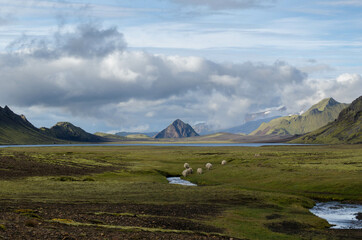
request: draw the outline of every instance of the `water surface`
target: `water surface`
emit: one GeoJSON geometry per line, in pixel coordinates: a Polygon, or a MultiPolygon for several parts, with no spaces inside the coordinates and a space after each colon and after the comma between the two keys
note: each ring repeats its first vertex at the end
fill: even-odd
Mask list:
{"type": "Polygon", "coordinates": [[[184,180],[179,177],[170,177],[166,179],[169,181],[169,184],[175,184],[187,186],[197,186],[197,185],[190,182],[186,180],[184,180]]]}
{"type": "Polygon", "coordinates": [[[276,143],[137,143],[131,144],[127,143],[123,144],[107,144],[101,143],[103,144],[60,144],[38,145],[0,145],[0,148],[21,147],[74,147],[78,146],[80,147],[99,146],[103,146],[101,147],[108,146],[163,146],[167,147],[169,146],[192,147],[249,147],[272,146],[282,146],[309,145],[307,144],[298,144],[276,143]]]}
{"type": "Polygon", "coordinates": [[[343,204],[336,202],[327,202],[325,203],[317,203],[310,211],[317,216],[324,219],[328,221],[329,224],[334,225],[330,228],[337,229],[362,229],[362,221],[356,220],[357,213],[362,212],[362,205],[352,204],[343,204]]]}

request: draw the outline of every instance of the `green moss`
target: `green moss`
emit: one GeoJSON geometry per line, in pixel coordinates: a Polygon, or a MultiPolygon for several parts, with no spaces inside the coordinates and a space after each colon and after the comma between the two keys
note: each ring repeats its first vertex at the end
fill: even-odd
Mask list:
{"type": "Polygon", "coordinates": [[[4,224],[0,224],[0,231],[6,231],[6,228],[4,224]]]}
{"type": "Polygon", "coordinates": [[[42,218],[38,215],[36,210],[28,209],[17,209],[19,210],[15,210],[15,212],[20,214],[24,216],[26,216],[30,218],[40,219],[42,218]]]}

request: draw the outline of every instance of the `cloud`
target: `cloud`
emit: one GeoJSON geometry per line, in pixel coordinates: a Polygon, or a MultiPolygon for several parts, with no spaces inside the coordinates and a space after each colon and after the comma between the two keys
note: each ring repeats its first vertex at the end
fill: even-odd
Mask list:
{"type": "Polygon", "coordinates": [[[327,64],[319,64],[317,63],[313,64],[313,63],[299,68],[301,69],[301,70],[309,74],[322,72],[326,72],[334,70],[332,67],[327,64]]]}
{"type": "Polygon", "coordinates": [[[280,61],[270,64],[248,62],[242,63],[218,63],[203,58],[191,56],[185,57],[153,54],[142,51],[131,51],[126,49],[122,34],[115,28],[103,28],[98,25],[81,25],[73,30],[56,34],[52,39],[36,39],[30,40],[24,37],[10,47],[8,53],[0,55],[0,104],[14,106],[25,109],[45,109],[88,122],[103,121],[114,129],[138,128],[142,125],[144,130],[159,130],[176,118],[181,118],[187,122],[206,121],[215,126],[228,127],[242,123],[246,114],[278,106],[286,106],[288,112],[298,112],[303,105],[311,105],[325,97],[333,96],[340,101],[350,102],[360,94],[362,79],[359,74],[344,74],[335,79],[310,79],[305,72],[285,62],[280,61]],[[85,47],[80,45],[84,41],[85,47]]]}
{"type": "Polygon", "coordinates": [[[83,58],[98,57],[103,57],[113,52],[123,50],[126,46],[123,35],[116,27],[103,29],[93,23],[86,23],[79,25],[73,32],[63,32],[60,30],[54,34],[53,38],[43,38],[29,37],[24,35],[9,44],[7,48],[10,51],[15,51],[31,55],[38,58],[57,58],[61,56],[70,56],[83,58]]]}
{"type": "Polygon", "coordinates": [[[239,9],[243,9],[259,7],[263,7],[270,6],[276,2],[275,0],[222,0],[224,1],[216,0],[196,0],[198,1],[192,0],[171,0],[174,2],[181,5],[192,6],[196,6],[205,7],[214,10],[220,10],[239,9]]]}
{"type": "Polygon", "coordinates": [[[107,29],[99,29],[94,26],[90,24],[85,24],[79,26],[76,33],[70,34],[61,35],[56,36],[58,47],[60,51],[67,54],[71,56],[84,57],[102,57],[107,55],[115,51],[123,50],[126,45],[123,39],[123,34],[119,32],[115,27],[107,29]]]}
{"type": "Polygon", "coordinates": [[[8,23],[8,19],[5,18],[0,16],[0,26],[5,25],[9,24],[8,23]]]}

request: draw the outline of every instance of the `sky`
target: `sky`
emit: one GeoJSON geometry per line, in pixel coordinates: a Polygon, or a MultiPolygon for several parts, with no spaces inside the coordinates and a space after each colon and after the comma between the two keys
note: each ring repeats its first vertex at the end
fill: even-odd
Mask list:
{"type": "Polygon", "coordinates": [[[0,106],[8,105],[14,112],[25,115],[36,127],[50,127],[60,121],[68,121],[90,132],[104,132],[113,133],[121,131],[153,132],[161,130],[178,118],[193,125],[202,122],[219,129],[242,124],[250,114],[264,112],[274,115],[285,115],[299,113],[326,97],[332,97],[339,102],[350,103],[362,94],[362,0],[193,0],[101,0],[0,0],[0,106]]]}

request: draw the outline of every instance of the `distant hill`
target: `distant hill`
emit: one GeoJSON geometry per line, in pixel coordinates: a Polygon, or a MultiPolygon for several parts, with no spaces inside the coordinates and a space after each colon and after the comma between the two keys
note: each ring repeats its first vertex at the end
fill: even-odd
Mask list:
{"type": "Polygon", "coordinates": [[[18,115],[13,112],[8,106],[3,107],[5,108],[0,107],[0,144],[45,144],[62,143],[62,141],[46,135],[41,132],[28,121],[24,115],[18,115]]]}
{"type": "Polygon", "coordinates": [[[157,134],[159,133],[157,132],[119,132],[114,135],[116,135],[124,137],[131,135],[144,135],[148,137],[153,137],[157,134]]]}
{"type": "Polygon", "coordinates": [[[351,105],[343,110],[341,112],[336,120],[321,128],[293,141],[297,143],[309,143],[324,144],[347,143],[362,143],[362,96],[353,101],[351,105]]]}
{"type": "Polygon", "coordinates": [[[279,118],[272,120],[268,123],[264,123],[257,129],[250,134],[252,135],[289,135],[304,134],[315,130],[335,120],[338,116],[341,111],[349,105],[347,104],[340,103],[331,98],[327,98],[314,105],[306,112],[301,115],[295,115],[284,117],[279,118]]]}
{"type": "Polygon", "coordinates": [[[155,136],[155,138],[183,138],[190,137],[199,136],[192,127],[188,124],[186,124],[179,119],[177,119],[170,125],[155,136]]]}
{"type": "Polygon", "coordinates": [[[109,141],[123,141],[127,139],[126,137],[120,136],[114,134],[110,134],[101,132],[98,132],[94,133],[94,135],[107,139],[109,141]]]}
{"type": "Polygon", "coordinates": [[[278,118],[281,116],[277,116],[273,117],[262,119],[252,121],[244,123],[244,124],[230,128],[221,130],[222,132],[233,133],[238,133],[249,134],[254,131],[263,123],[267,123],[274,119],[278,118]]]}
{"type": "Polygon", "coordinates": [[[146,139],[150,139],[152,138],[144,134],[129,134],[131,135],[127,135],[126,138],[131,139],[141,139],[139,140],[146,139]]]}
{"type": "Polygon", "coordinates": [[[210,126],[206,123],[198,123],[191,127],[196,131],[194,132],[198,133],[199,135],[203,135],[212,134],[216,132],[213,130],[211,130],[210,126]]]}
{"type": "Polygon", "coordinates": [[[245,134],[249,134],[255,130],[263,123],[267,123],[274,119],[279,118],[281,117],[279,116],[276,116],[272,117],[261,119],[251,121],[244,123],[244,124],[229,128],[226,129],[212,130],[210,128],[207,124],[203,123],[195,124],[197,125],[193,126],[194,130],[200,135],[207,135],[216,133],[221,132],[226,133],[241,134],[239,133],[245,134]]]}
{"type": "Polygon", "coordinates": [[[47,128],[41,128],[40,130],[45,134],[52,137],[64,140],[82,142],[102,142],[107,141],[105,138],[91,134],[85,131],[79,127],[77,127],[72,124],[68,122],[58,122],[56,125],[49,129],[47,128]]]}

